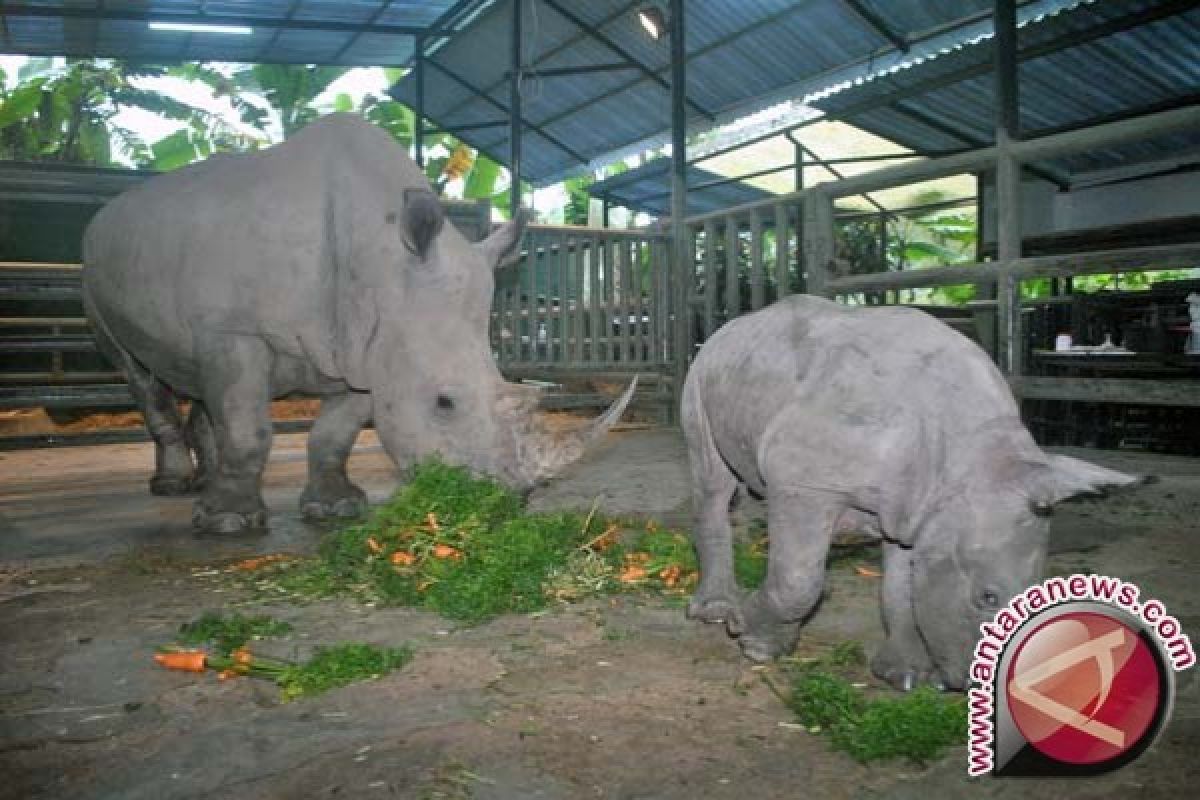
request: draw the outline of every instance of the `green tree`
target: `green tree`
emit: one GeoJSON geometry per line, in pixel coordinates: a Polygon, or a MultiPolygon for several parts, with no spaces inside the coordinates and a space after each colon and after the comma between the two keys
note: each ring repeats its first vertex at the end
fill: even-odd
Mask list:
{"type": "Polygon", "coordinates": [[[231,138],[234,134],[211,114],[166,95],[136,86],[136,79],[166,75],[168,68],[115,61],[69,60],[60,63],[48,58],[29,59],[19,70],[17,84],[10,90],[4,89],[6,76],[0,76],[0,159],[104,165],[120,163],[117,155],[142,166],[155,160],[152,148],[135,132],[116,123],[115,118],[124,107],[138,108],[206,130],[206,138],[231,138]]]}

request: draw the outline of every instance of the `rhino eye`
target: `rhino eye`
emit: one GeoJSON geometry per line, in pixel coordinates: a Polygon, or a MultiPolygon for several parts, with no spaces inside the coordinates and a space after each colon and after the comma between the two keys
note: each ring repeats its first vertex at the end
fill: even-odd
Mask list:
{"type": "Polygon", "coordinates": [[[446,413],[452,412],[455,408],[455,402],[449,395],[443,394],[438,394],[436,400],[436,405],[439,411],[446,413]]]}
{"type": "Polygon", "coordinates": [[[983,607],[988,608],[998,608],[1000,604],[1000,599],[998,594],[992,590],[984,590],[980,595],[980,602],[983,607]]]}

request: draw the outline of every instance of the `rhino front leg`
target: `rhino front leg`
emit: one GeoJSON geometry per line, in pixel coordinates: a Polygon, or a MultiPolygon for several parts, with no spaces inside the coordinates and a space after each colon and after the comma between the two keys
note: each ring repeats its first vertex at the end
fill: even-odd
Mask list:
{"type": "Polygon", "coordinates": [[[935,668],[917,627],[913,608],[912,585],[912,569],[913,549],[885,540],[883,546],[883,568],[884,574],[881,595],[882,612],[886,634],[886,640],[871,662],[872,673],[899,690],[908,691],[921,684],[930,683],[941,686],[935,668]]]}
{"type": "Polygon", "coordinates": [[[265,343],[253,337],[224,337],[203,355],[204,405],[211,421],[217,452],[216,468],[193,509],[193,524],[198,528],[213,533],[235,533],[266,526],[266,508],[261,495],[262,473],[269,454],[272,437],[269,382],[271,355],[265,343]]]}
{"type": "Polygon", "coordinates": [[[767,576],[763,585],[746,599],[742,613],[745,629],[738,641],[745,656],[756,662],[765,662],[790,652],[795,646],[801,624],[814,609],[821,597],[825,578],[826,560],[836,521],[846,506],[839,496],[826,492],[785,488],[768,488],[768,530],[770,541],[767,576]]]}
{"type": "Polygon", "coordinates": [[[730,503],[739,482],[720,455],[712,438],[706,415],[691,385],[685,389],[683,404],[683,426],[688,445],[696,519],[692,539],[699,560],[700,582],[687,608],[687,617],[710,623],[725,623],[732,634],[740,632],[742,624],[733,560],[732,530],[728,515],[730,503]]]}
{"type": "Polygon", "coordinates": [[[731,633],[739,633],[743,626],[733,565],[732,530],[728,515],[730,503],[738,483],[731,474],[726,474],[716,482],[697,491],[697,522],[692,537],[698,556],[700,571],[700,582],[687,608],[687,617],[710,623],[725,623],[731,633]]]}
{"type": "Polygon", "coordinates": [[[363,514],[368,506],[365,492],[349,480],[345,467],[356,438],[371,417],[371,400],[369,394],[361,392],[349,392],[339,395],[326,396],[322,400],[321,411],[308,437],[308,481],[299,501],[302,515],[313,519],[352,518],[363,514]]]}

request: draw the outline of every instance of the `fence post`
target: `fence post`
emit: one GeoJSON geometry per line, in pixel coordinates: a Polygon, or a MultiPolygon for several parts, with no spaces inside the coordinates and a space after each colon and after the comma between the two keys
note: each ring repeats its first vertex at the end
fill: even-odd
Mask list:
{"type": "Polygon", "coordinates": [[[833,198],[827,193],[820,191],[814,191],[803,198],[803,223],[801,227],[803,246],[803,269],[805,280],[805,291],[810,294],[823,295],[828,276],[828,266],[832,262],[835,251],[834,216],[833,198]]]}

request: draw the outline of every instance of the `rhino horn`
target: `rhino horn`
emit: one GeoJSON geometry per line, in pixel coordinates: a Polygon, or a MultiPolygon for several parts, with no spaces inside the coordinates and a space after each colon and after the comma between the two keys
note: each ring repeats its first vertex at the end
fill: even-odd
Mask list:
{"type": "Polygon", "coordinates": [[[549,431],[538,425],[523,434],[523,466],[531,484],[538,484],[552,477],[582,456],[588,446],[603,437],[624,413],[636,389],[637,381],[636,375],[621,396],[599,417],[575,428],[563,431],[549,431]]]}

